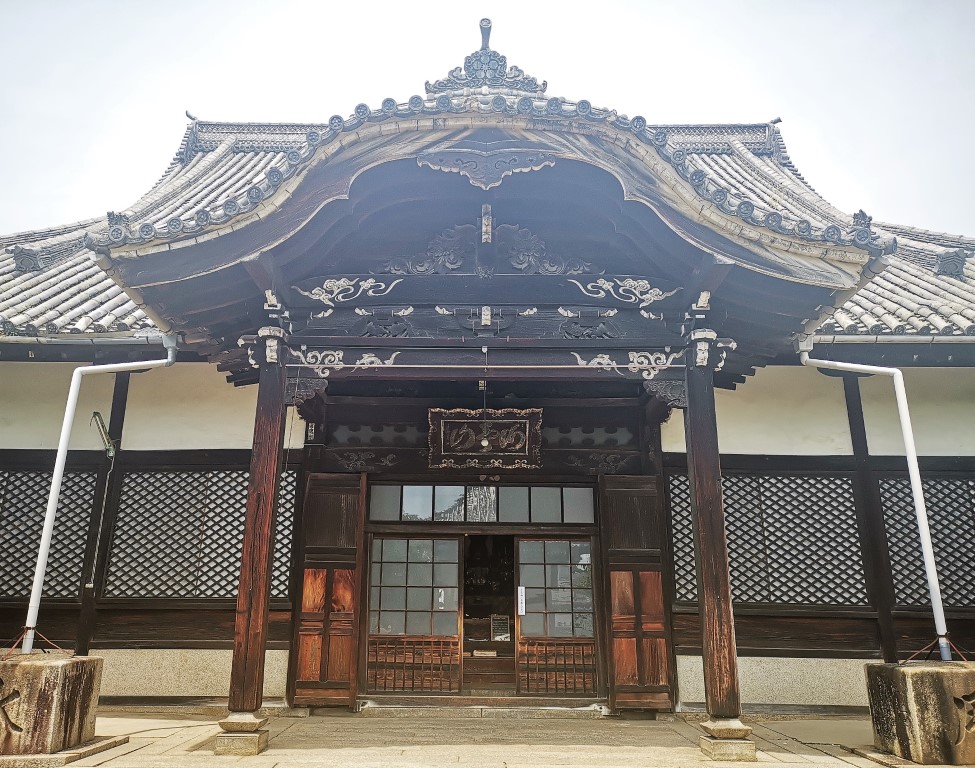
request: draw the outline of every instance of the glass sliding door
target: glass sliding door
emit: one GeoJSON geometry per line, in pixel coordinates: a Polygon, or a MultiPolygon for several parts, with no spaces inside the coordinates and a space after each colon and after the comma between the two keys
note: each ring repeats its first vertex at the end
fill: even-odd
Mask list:
{"type": "Polygon", "coordinates": [[[518,540],[518,619],[516,623],[518,638],[518,692],[525,695],[593,696],[597,691],[595,628],[593,594],[592,543],[590,539],[523,539],[518,540]]]}
{"type": "Polygon", "coordinates": [[[367,690],[371,692],[402,692],[455,693],[460,691],[461,671],[461,651],[459,615],[460,593],[460,546],[457,538],[402,538],[377,536],[373,539],[370,575],[367,668],[367,690]]]}

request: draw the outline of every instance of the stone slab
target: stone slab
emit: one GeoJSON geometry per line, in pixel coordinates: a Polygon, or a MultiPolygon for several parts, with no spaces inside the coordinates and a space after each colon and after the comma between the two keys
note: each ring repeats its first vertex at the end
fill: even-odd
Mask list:
{"type": "Polygon", "coordinates": [[[15,655],[0,663],[0,755],[27,755],[52,754],[92,741],[95,737],[95,719],[102,672],[102,659],[98,657],[78,657],[66,654],[31,653],[15,655]]]}
{"type": "Polygon", "coordinates": [[[106,751],[126,744],[129,740],[129,736],[111,736],[109,737],[99,737],[87,743],[51,754],[15,755],[0,755],[0,768],[51,768],[68,764],[106,751]]]}
{"type": "Polygon", "coordinates": [[[975,763],[975,662],[942,662],[938,661],[901,664],[873,664],[865,666],[875,746],[878,750],[921,764],[967,765],[975,763]]]}
{"type": "Polygon", "coordinates": [[[702,753],[708,758],[719,761],[752,762],[757,761],[756,745],[753,741],[746,739],[723,739],[707,736],[701,736],[699,742],[702,753]]]}
{"type": "Polygon", "coordinates": [[[251,756],[261,754],[267,747],[270,733],[266,730],[259,730],[254,732],[240,733],[223,732],[217,735],[214,740],[214,754],[229,756],[251,756]]]}

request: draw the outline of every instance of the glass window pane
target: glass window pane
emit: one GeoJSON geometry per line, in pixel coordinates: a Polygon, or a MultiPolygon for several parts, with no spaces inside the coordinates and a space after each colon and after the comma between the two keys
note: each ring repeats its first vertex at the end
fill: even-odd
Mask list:
{"type": "Polygon", "coordinates": [[[409,543],[408,558],[410,562],[431,562],[433,559],[433,541],[428,539],[411,539],[409,543]]]}
{"type": "Polygon", "coordinates": [[[458,562],[458,544],[457,540],[434,540],[434,560],[438,562],[458,562]]]}
{"type": "Polygon", "coordinates": [[[458,582],[457,567],[456,563],[435,563],[433,573],[433,582],[435,586],[456,586],[458,582]]]}
{"type": "Polygon", "coordinates": [[[547,589],[547,610],[552,611],[568,611],[572,610],[572,598],[570,589],[547,589]]]}
{"type": "Polygon", "coordinates": [[[438,587],[433,589],[434,599],[434,611],[443,611],[456,612],[458,608],[458,600],[459,592],[458,588],[440,588],[438,587]]]}
{"type": "Polygon", "coordinates": [[[464,521],[464,506],[465,490],[463,486],[435,486],[434,521],[464,521]]]}
{"type": "Polygon", "coordinates": [[[572,542],[570,546],[571,548],[571,562],[574,564],[590,564],[591,560],[591,551],[590,542],[572,542]]]}
{"type": "Polygon", "coordinates": [[[574,589],[572,593],[572,603],[574,611],[591,612],[593,608],[592,599],[592,591],[589,589],[574,589]]]}
{"type": "Polygon", "coordinates": [[[531,522],[536,523],[561,523],[561,493],[559,488],[549,487],[531,487],[531,522]]]}
{"type": "Polygon", "coordinates": [[[544,566],[540,565],[531,564],[523,565],[520,566],[521,576],[520,585],[527,587],[544,587],[545,583],[545,579],[544,566]]]}
{"type": "Polygon", "coordinates": [[[404,539],[384,539],[382,560],[385,562],[405,562],[407,558],[407,541],[404,539]]]}
{"type": "Polygon", "coordinates": [[[377,585],[370,588],[370,607],[376,611],[380,606],[380,589],[377,585]]]}
{"type": "Polygon", "coordinates": [[[428,521],[432,519],[433,486],[403,486],[402,519],[414,521],[428,521]]]}
{"type": "Polygon", "coordinates": [[[540,563],[544,562],[544,543],[540,541],[521,541],[519,549],[520,561],[523,563],[540,563]]]}
{"type": "Polygon", "coordinates": [[[369,516],[371,520],[400,520],[400,485],[373,485],[370,490],[370,501],[369,516]]]}
{"type": "Polygon", "coordinates": [[[538,613],[528,613],[521,617],[521,634],[524,636],[542,636],[545,634],[544,623],[544,614],[538,613]]]}
{"type": "Polygon", "coordinates": [[[497,487],[489,486],[475,486],[467,488],[467,522],[481,523],[497,521],[497,487]]]}
{"type": "Polygon", "coordinates": [[[406,607],[406,589],[402,587],[388,587],[384,586],[381,590],[381,609],[385,611],[388,610],[404,610],[406,607]]]}
{"type": "Polygon", "coordinates": [[[584,637],[590,637],[594,636],[593,625],[593,617],[592,613],[576,613],[574,616],[574,632],[575,636],[584,637]]]}
{"type": "Polygon", "coordinates": [[[433,634],[441,636],[456,636],[458,633],[458,628],[457,613],[452,611],[450,612],[438,612],[433,614],[433,634]]]}
{"type": "Polygon", "coordinates": [[[529,588],[525,590],[526,604],[527,611],[545,611],[545,589],[535,588],[529,588]]]}
{"type": "Polygon", "coordinates": [[[570,613],[552,613],[547,615],[548,635],[554,637],[573,636],[573,615],[570,613]]]}
{"type": "Polygon", "coordinates": [[[411,610],[431,610],[432,606],[432,590],[425,587],[410,587],[407,591],[407,608],[411,610]]]}
{"type": "Polygon", "coordinates": [[[572,567],[572,586],[578,588],[591,589],[592,585],[591,570],[590,566],[577,565],[572,567]]]}
{"type": "Polygon", "coordinates": [[[567,565],[545,565],[546,575],[546,581],[545,585],[550,588],[567,588],[571,586],[571,566],[567,565]]]}
{"type": "Polygon", "coordinates": [[[379,634],[403,634],[405,631],[405,612],[395,612],[381,611],[379,618],[379,626],[378,628],[379,634]]]}
{"type": "Polygon", "coordinates": [[[398,586],[406,584],[406,563],[383,563],[381,584],[384,586],[398,586]]]}
{"type": "Polygon", "coordinates": [[[589,524],[594,523],[594,512],[593,489],[589,488],[563,488],[564,518],[564,523],[589,524]]]}
{"type": "Polygon", "coordinates": [[[381,581],[381,564],[378,562],[372,564],[371,569],[371,584],[378,585],[381,581]]]}
{"type": "Polygon", "coordinates": [[[499,488],[499,520],[504,523],[529,523],[529,489],[525,487],[518,487],[507,486],[499,488]]]}
{"type": "Polygon", "coordinates": [[[369,632],[372,634],[378,634],[379,630],[379,611],[370,611],[370,619],[369,632]]]}
{"type": "Polygon", "coordinates": [[[432,583],[432,565],[423,563],[410,563],[408,566],[408,584],[411,586],[430,586],[432,583]]]}
{"type": "Polygon", "coordinates": [[[431,633],[431,614],[427,612],[408,612],[406,615],[406,634],[427,635],[431,633]]]}
{"type": "Polygon", "coordinates": [[[545,559],[547,563],[569,563],[569,541],[544,541],[545,553],[545,559]]]}
{"type": "Polygon", "coordinates": [[[374,538],[372,545],[372,560],[376,562],[380,561],[382,558],[381,551],[382,553],[382,539],[378,538],[374,538]]]}

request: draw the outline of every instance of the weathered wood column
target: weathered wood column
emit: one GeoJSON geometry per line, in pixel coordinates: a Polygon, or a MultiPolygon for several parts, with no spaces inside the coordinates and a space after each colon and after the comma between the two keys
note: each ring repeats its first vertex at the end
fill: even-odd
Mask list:
{"type": "Polygon", "coordinates": [[[266,748],[267,732],[261,728],[267,721],[255,714],[262,704],[262,700],[274,535],[279,479],[284,459],[283,443],[286,417],[283,331],[277,328],[262,328],[250,352],[260,368],[259,385],[246,506],[242,561],[237,602],[229,703],[230,716],[219,724],[227,732],[218,737],[216,747],[217,754],[256,754],[266,748]]]}
{"type": "Polygon", "coordinates": [[[734,623],[731,596],[728,550],[724,518],[713,379],[719,355],[716,349],[716,332],[699,328],[690,334],[691,343],[685,354],[685,375],[687,406],[685,410],[685,430],[690,496],[695,542],[698,598],[701,630],[706,709],[710,719],[701,725],[709,735],[701,739],[702,750],[717,759],[756,760],[754,743],[746,739],[752,730],[740,722],[741,712],[734,623]]]}

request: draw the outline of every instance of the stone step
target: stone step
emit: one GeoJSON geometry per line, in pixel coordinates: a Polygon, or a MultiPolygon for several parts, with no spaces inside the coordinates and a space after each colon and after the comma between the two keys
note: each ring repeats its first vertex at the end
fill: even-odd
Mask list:
{"type": "Polygon", "coordinates": [[[481,697],[476,699],[464,697],[431,697],[442,701],[418,702],[414,699],[406,701],[368,699],[359,701],[359,716],[374,718],[450,718],[458,719],[479,718],[514,719],[597,719],[613,715],[605,702],[589,700],[527,700],[515,698],[500,698],[492,700],[481,697]]]}

